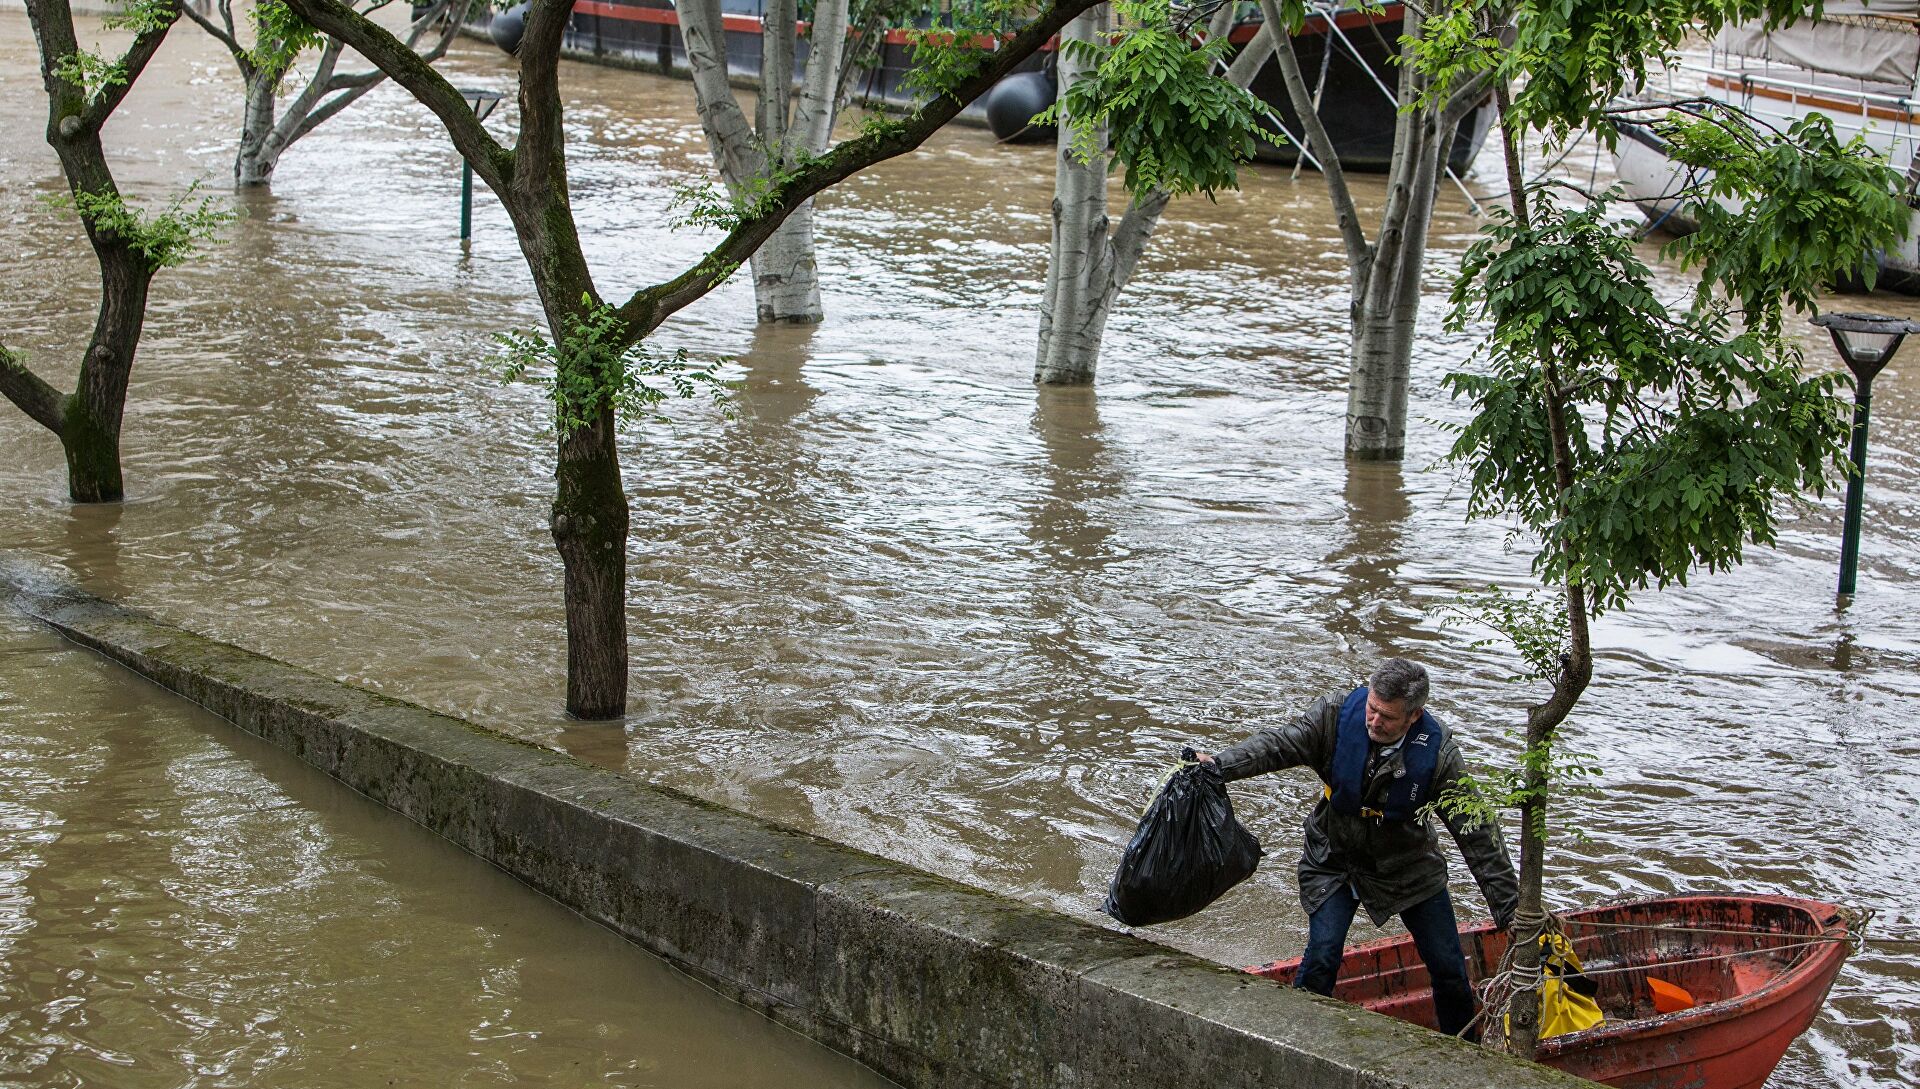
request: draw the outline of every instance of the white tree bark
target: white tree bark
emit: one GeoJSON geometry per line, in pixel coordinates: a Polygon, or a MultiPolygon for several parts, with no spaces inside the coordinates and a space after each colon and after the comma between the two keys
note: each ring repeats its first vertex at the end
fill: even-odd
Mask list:
{"type": "MultiPolygon", "coordinates": [[[[1422,270],[1433,210],[1455,131],[1485,91],[1479,80],[1456,91],[1447,102],[1399,113],[1388,177],[1388,197],[1374,242],[1365,237],[1337,155],[1315,109],[1290,41],[1276,50],[1284,82],[1315,158],[1319,160],[1350,262],[1350,375],[1345,437],[1346,456],[1359,460],[1397,460],[1404,455],[1412,352],[1416,334],[1422,270]]],[[[1403,44],[1398,91],[1399,102],[1412,102],[1427,89],[1403,44]]],[[[1405,40],[1418,37],[1421,21],[1418,9],[1406,8],[1405,40]]],[[[1267,25],[1280,25],[1276,0],[1260,0],[1267,25]]]]}
{"type": "MultiPolygon", "coordinates": [[[[230,0],[222,0],[217,10],[222,22],[218,23],[192,3],[182,3],[181,11],[228,48],[245,81],[245,104],[234,168],[235,185],[242,188],[268,185],[282,155],[289,147],[373,88],[386,77],[379,69],[355,73],[337,73],[336,66],[344,46],[336,39],[326,39],[313,72],[282,114],[279,110],[279,91],[288,74],[284,69],[264,67],[238,41],[230,0]]],[[[438,25],[437,38],[422,58],[430,64],[442,58],[460,27],[452,8],[462,0],[440,0],[410,26],[405,44],[416,49],[428,30],[438,25]]]]}
{"type": "MultiPolygon", "coordinates": [[[[754,180],[827,152],[842,99],[850,0],[818,0],[815,7],[804,79],[797,98],[793,92],[797,32],[795,0],[770,0],[763,17],[761,92],[750,126],[727,77],[721,12],[717,0],[684,0],[680,7],[702,125],[722,178],[736,197],[751,194],[754,180]]],[[[811,201],[789,216],[750,259],[758,321],[810,323],[823,319],[811,201]]]]}
{"type": "MultiPolygon", "coordinates": [[[[1109,235],[1107,192],[1107,156],[1103,152],[1084,164],[1071,153],[1071,119],[1063,112],[1058,129],[1053,227],[1047,281],[1042,301],[1034,380],[1045,385],[1086,385],[1094,383],[1106,324],[1118,295],[1132,276],[1170,197],[1161,191],[1133,201],[1109,235]]],[[[1062,47],[1058,53],[1058,86],[1064,91],[1081,73],[1083,67],[1068,55],[1067,40],[1088,40],[1111,31],[1111,14],[1104,3],[1075,19],[1062,33],[1062,47]]],[[[1264,26],[1225,75],[1237,87],[1247,87],[1273,48],[1273,39],[1264,26]]],[[[1214,17],[1209,34],[1225,34],[1230,25],[1231,8],[1225,5],[1214,17]]],[[[1095,145],[1104,148],[1106,135],[1102,130],[1095,145]]]]}

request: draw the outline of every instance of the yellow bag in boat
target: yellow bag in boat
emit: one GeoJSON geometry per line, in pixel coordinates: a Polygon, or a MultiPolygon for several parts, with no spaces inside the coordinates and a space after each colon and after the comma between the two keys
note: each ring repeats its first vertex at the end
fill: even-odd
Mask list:
{"type": "MultiPolygon", "coordinates": [[[[1594,997],[1598,986],[1584,974],[1578,958],[1564,934],[1554,933],[1541,936],[1543,981],[1540,1002],[1539,1040],[1598,1026],[1605,1019],[1594,997]]],[[[1510,1030],[1510,1016],[1506,1022],[1510,1030]]]]}
{"type": "Polygon", "coordinates": [[[1603,1022],[1603,1014],[1594,997],[1598,987],[1582,973],[1582,966],[1565,934],[1553,933],[1543,937],[1542,967],[1545,974],[1542,988],[1539,1038],[1543,1039],[1598,1026],[1603,1022]]]}

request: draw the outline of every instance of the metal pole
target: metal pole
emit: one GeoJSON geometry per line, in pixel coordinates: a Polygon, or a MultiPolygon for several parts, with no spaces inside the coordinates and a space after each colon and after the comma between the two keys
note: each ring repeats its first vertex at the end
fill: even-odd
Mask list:
{"type": "Polygon", "coordinates": [[[463,157],[462,192],[460,231],[460,238],[463,243],[470,241],[471,231],[472,178],[471,165],[463,157]]]}
{"type": "Polygon", "coordinates": [[[1855,593],[1859,543],[1861,529],[1865,465],[1871,394],[1871,378],[1857,379],[1848,480],[1838,592],[1842,596],[1851,596],[1855,593]]]}

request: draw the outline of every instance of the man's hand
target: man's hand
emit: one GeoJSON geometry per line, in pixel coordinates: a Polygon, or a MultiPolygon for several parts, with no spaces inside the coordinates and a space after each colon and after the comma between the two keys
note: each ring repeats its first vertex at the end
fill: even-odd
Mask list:
{"type": "Polygon", "coordinates": [[[1215,759],[1212,754],[1205,752],[1196,752],[1194,758],[1197,762],[1204,763],[1215,763],[1215,759]]]}

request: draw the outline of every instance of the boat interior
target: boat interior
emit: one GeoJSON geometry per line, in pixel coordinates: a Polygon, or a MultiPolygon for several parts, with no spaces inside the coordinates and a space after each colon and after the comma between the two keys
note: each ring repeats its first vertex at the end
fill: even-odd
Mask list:
{"type": "MultiPolygon", "coordinates": [[[[1715,913],[1678,912],[1671,901],[1575,912],[1561,917],[1581,965],[1597,988],[1595,998],[1610,1024],[1659,1017],[1649,977],[1684,990],[1695,1006],[1724,1001],[1755,992],[1811,954],[1822,933],[1821,923],[1787,904],[1714,901],[1715,913]]],[[[1410,940],[1401,936],[1348,949],[1334,997],[1431,1028],[1436,1026],[1427,971],[1410,940]]],[[[1463,949],[1475,986],[1496,971],[1507,947],[1507,935],[1482,922],[1462,932],[1463,949]]],[[[1260,975],[1290,984],[1292,964],[1261,970],[1260,975]]]]}

